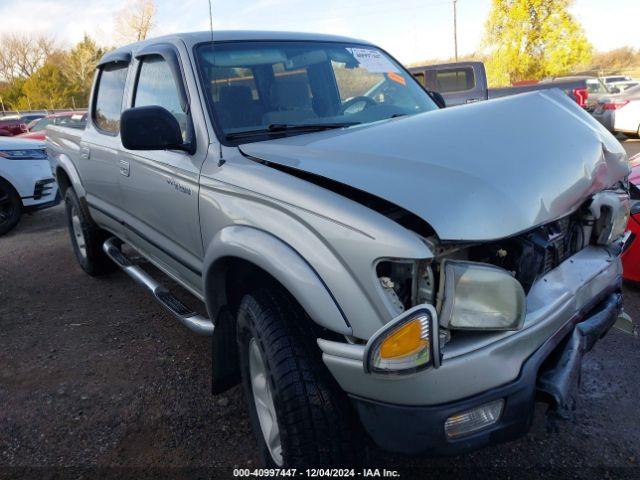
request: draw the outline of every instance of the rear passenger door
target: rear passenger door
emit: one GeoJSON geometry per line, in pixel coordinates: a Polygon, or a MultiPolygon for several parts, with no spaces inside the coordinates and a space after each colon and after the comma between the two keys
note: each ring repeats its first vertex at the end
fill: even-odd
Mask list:
{"type": "Polygon", "coordinates": [[[90,119],[82,137],[77,165],[87,196],[87,200],[93,217],[103,226],[117,233],[121,233],[122,203],[119,187],[119,152],[121,148],[120,133],[120,119],[126,88],[130,56],[125,55],[111,62],[105,63],[99,66],[94,89],[90,119]]]}
{"type": "Polygon", "coordinates": [[[126,206],[125,222],[127,226],[129,241],[171,273],[175,273],[197,291],[201,283],[201,268],[203,253],[198,210],[199,184],[199,173],[207,151],[209,137],[194,128],[193,107],[190,102],[199,100],[197,96],[190,97],[183,66],[176,48],[166,43],[146,48],[138,54],[132,70],[136,76],[130,107],[161,106],[173,114],[180,124],[184,141],[195,145],[195,153],[174,150],[158,151],[123,151],[121,156],[120,183],[123,201],[126,206]]]}

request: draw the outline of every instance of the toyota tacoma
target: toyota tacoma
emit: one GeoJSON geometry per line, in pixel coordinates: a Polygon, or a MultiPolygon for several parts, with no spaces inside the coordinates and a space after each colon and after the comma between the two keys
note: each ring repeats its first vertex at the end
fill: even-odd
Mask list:
{"type": "Polygon", "coordinates": [[[625,319],[621,301],[621,256],[629,214],[628,165],[624,149],[606,130],[560,91],[546,90],[446,109],[392,57],[371,43],[337,36],[270,32],[229,31],[180,34],[144,41],[109,52],[99,62],[85,131],[49,126],[47,144],[66,205],[72,246],[80,266],[90,275],[101,275],[119,266],[190,330],[212,337],[212,388],[215,394],[242,382],[262,460],[272,466],[353,464],[361,459],[364,434],[386,450],[408,454],[455,454],[520,436],[530,427],[535,400],[545,399],[559,417],[571,415],[583,355],[617,322],[625,319]],[[147,272],[144,258],[207,306],[188,306],[147,272]]]}

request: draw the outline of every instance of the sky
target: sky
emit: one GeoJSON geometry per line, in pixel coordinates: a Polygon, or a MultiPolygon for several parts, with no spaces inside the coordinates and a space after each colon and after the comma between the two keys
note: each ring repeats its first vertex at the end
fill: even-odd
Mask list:
{"type": "MultiPolygon", "coordinates": [[[[302,31],[338,34],[368,40],[382,47],[405,64],[428,59],[445,59],[453,56],[453,0],[278,0],[213,0],[214,29],[244,29],[302,31]]],[[[123,7],[127,0],[0,0],[0,17],[3,31],[31,31],[51,34],[60,46],[67,47],[81,40],[85,31],[104,45],[114,45],[118,42],[113,35],[115,14],[123,7]]],[[[571,11],[582,24],[590,40],[597,50],[603,51],[627,45],[640,48],[640,0],[575,0],[571,11]]],[[[153,35],[209,29],[209,13],[208,0],[157,0],[157,17],[153,35]]],[[[482,37],[484,24],[490,9],[490,0],[457,0],[459,55],[471,53],[477,49],[482,37]]]]}

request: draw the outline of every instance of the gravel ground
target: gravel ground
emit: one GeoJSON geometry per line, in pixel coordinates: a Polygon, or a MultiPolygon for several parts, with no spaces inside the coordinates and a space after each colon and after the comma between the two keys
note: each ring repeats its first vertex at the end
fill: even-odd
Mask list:
{"type": "MultiPolygon", "coordinates": [[[[210,346],[207,339],[195,336],[171,318],[126,276],[119,272],[97,280],[86,276],[75,263],[66,232],[63,208],[59,207],[25,217],[16,230],[0,240],[0,477],[13,478],[72,473],[55,467],[75,467],[74,477],[145,475],[190,478],[200,475],[231,476],[233,467],[258,467],[244,401],[238,387],[219,397],[210,396],[210,346]]],[[[558,432],[547,432],[543,405],[537,409],[535,426],[525,438],[463,456],[445,459],[402,458],[375,451],[372,456],[380,467],[401,469],[408,476],[424,477],[427,470],[444,469],[456,476],[483,476],[489,469],[495,475],[539,478],[546,475],[592,478],[640,478],[640,416],[637,411],[637,400],[640,396],[640,341],[614,331],[596,346],[583,365],[583,379],[575,421],[560,423],[558,432]]],[[[640,315],[640,288],[626,285],[625,296],[627,311],[637,319],[640,315]]],[[[640,141],[624,143],[630,151],[640,151],[640,141]]]]}

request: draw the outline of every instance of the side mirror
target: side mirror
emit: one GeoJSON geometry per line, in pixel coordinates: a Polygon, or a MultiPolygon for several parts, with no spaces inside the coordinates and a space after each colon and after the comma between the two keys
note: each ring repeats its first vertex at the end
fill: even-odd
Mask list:
{"type": "Polygon", "coordinates": [[[621,92],[620,88],[613,86],[615,87],[610,87],[610,92],[616,94],[621,92]]]}
{"type": "Polygon", "coordinates": [[[121,114],[120,133],[123,146],[129,150],[186,150],[178,120],[165,108],[158,106],[145,106],[128,109],[121,114]]]}
{"type": "Polygon", "coordinates": [[[438,106],[440,108],[446,108],[446,102],[444,98],[439,92],[433,91],[429,91],[429,93],[434,101],[438,106]]]}

